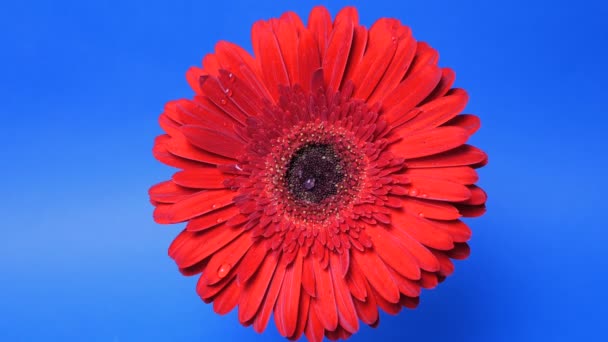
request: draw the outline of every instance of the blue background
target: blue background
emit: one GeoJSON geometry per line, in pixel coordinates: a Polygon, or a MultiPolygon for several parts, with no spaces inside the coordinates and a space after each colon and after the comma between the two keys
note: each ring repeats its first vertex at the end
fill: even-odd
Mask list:
{"type": "MultiPolygon", "coordinates": [[[[235,312],[221,318],[199,300],[195,292],[196,278],[181,277],[165,251],[180,227],[153,224],[147,196],[148,186],[170,177],[172,171],[151,158],[152,139],[161,132],[156,121],[165,101],[191,95],[183,73],[197,63],[222,38],[250,49],[250,26],[258,19],[278,16],[289,9],[306,18],[315,1],[167,1],[18,1],[0,4],[0,125],[1,190],[0,203],[0,341],[208,341],[215,340],[282,341],[272,323],[263,336],[239,325],[235,312]]],[[[420,308],[393,316],[382,316],[379,329],[363,328],[351,341],[383,340],[389,338],[431,341],[600,340],[608,317],[606,290],[606,166],[606,141],[608,6],[599,1],[404,1],[376,0],[349,2],[359,7],[361,21],[368,26],[379,17],[392,16],[411,26],[417,39],[426,41],[441,52],[440,64],[457,70],[457,86],[466,88],[471,96],[467,111],[480,115],[484,124],[472,142],[489,152],[491,163],[481,171],[481,186],[489,192],[488,213],[480,219],[469,221],[474,231],[471,258],[457,264],[456,274],[436,289],[424,292],[420,308]]],[[[336,1],[327,4],[333,15],[348,2],[336,1]]]]}

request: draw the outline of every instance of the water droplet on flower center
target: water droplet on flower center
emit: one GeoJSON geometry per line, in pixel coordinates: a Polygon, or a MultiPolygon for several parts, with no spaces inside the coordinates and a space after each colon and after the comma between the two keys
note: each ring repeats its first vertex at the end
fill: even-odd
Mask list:
{"type": "Polygon", "coordinates": [[[345,177],[341,160],[331,145],[327,144],[308,144],[298,149],[291,157],[286,174],[286,183],[289,191],[296,199],[314,203],[318,203],[327,198],[336,194],[338,186],[345,177]]]}
{"type": "Polygon", "coordinates": [[[313,178],[309,178],[303,183],[303,187],[307,190],[312,190],[314,188],[315,184],[315,179],[313,178]]]}

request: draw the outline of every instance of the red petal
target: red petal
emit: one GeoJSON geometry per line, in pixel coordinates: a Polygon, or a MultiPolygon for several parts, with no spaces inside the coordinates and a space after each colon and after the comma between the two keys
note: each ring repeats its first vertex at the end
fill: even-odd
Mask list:
{"type": "Polygon", "coordinates": [[[167,144],[167,148],[169,152],[177,156],[191,160],[205,163],[218,165],[234,163],[233,159],[226,158],[222,156],[198,149],[189,142],[184,135],[180,133],[179,135],[173,136],[171,140],[167,144]]]}
{"type": "Polygon", "coordinates": [[[353,268],[349,268],[349,271],[345,278],[345,280],[350,291],[354,298],[358,299],[363,302],[367,296],[366,285],[367,282],[362,273],[353,271],[353,268]]]}
{"type": "MultiPolygon", "coordinates": [[[[389,267],[389,271],[399,289],[400,293],[410,296],[418,296],[421,291],[420,285],[419,285],[417,280],[414,280],[406,278],[393,269],[389,267]]],[[[437,270],[440,268],[437,266],[437,270]]]]}
{"type": "Polygon", "coordinates": [[[220,292],[214,299],[213,303],[214,311],[221,315],[226,314],[234,308],[238,302],[241,290],[234,281],[233,281],[228,284],[225,289],[220,292]]]}
{"type": "Polygon", "coordinates": [[[368,100],[368,103],[373,104],[377,102],[383,102],[387,95],[389,95],[400,83],[407,71],[414,57],[416,49],[416,42],[412,35],[411,30],[407,27],[401,25],[398,29],[399,33],[396,37],[398,45],[394,55],[382,79],[378,84],[372,95],[368,100]]]}
{"type": "Polygon", "coordinates": [[[298,33],[301,23],[299,18],[294,12],[288,12],[283,14],[279,20],[274,22],[273,28],[279,45],[281,54],[287,71],[289,81],[291,81],[285,85],[291,84],[293,86],[299,78],[298,45],[298,33]]]}
{"type": "Polygon", "coordinates": [[[301,336],[305,330],[308,319],[311,297],[306,293],[301,291],[300,296],[300,300],[298,306],[298,320],[296,328],[294,332],[291,336],[287,336],[291,340],[298,340],[301,336]]]}
{"type": "Polygon", "coordinates": [[[308,319],[305,331],[305,334],[309,342],[323,342],[324,328],[319,318],[318,318],[311,298],[311,303],[309,307],[308,319]]]}
{"type": "Polygon", "coordinates": [[[300,35],[297,48],[299,68],[298,77],[295,83],[300,85],[306,93],[310,91],[310,85],[312,81],[312,76],[314,72],[320,68],[321,58],[319,52],[317,43],[310,31],[305,30],[300,33],[300,35]]]}
{"type": "MultiPolygon", "coordinates": [[[[324,73],[324,78],[327,83],[327,88],[333,91],[337,91],[340,87],[351,47],[352,43],[356,18],[349,14],[343,16],[342,20],[336,19],[333,30],[329,38],[328,46],[322,61],[322,66],[324,73]]],[[[340,12],[351,13],[350,8],[345,8],[340,12]]]]}
{"type": "Polygon", "coordinates": [[[312,263],[311,257],[304,258],[303,264],[302,285],[304,290],[312,297],[316,297],[314,271],[312,263]]]}
{"type": "Polygon", "coordinates": [[[382,18],[374,23],[369,30],[369,41],[362,61],[358,66],[357,70],[353,76],[353,81],[355,85],[355,90],[354,97],[362,99],[367,99],[378,84],[382,77],[395,53],[397,47],[396,34],[396,27],[399,23],[394,19],[382,18]]]}
{"type": "Polygon", "coordinates": [[[332,27],[331,17],[327,9],[323,6],[315,6],[312,10],[309,16],[308,23],[308,28],[315,38],[318,45],[320,56],[324,56],[327,45],[329,35],[332,27]]]}
{"type": "MultiPolygon", "coordinates": [[[[248,116],[240,110],[230,98],[234,93],[233,89],[223,87],[218,78],[209,76],[209,77],[201,77],[201,88],[205,97],[212,101],[215,106],[226,114],[226,116],[231,118],[235,121],[244,126],[248,116]]],[[[219,78],[219,71],[218,76],[219,78]]]]}
{"type": "Polygon", "coordinates": [[[428,178],[435,178],[467,185],[477,182],[478,178],[477,172],[473,168],[466,166],[459,166],[455,167],[431,168],[408,169],[406,172],[407,175],[427,177],[428,178]]]}
{"type": "Polygon", "coordinates": [[[396,303],[393,303],[388,301],[373,288],[371,289],[372,293],[372,296],[374,296],[376,300],[378,307],[379,307],[384,311],[389,314],[394,315],[400,312],[401,308],[400,302],[399,298],[396,303]]]}
{"type": "Polygon", "coordinates": [[[262,21],[258,21],[253,25],[252,32],[252,41],[254,53],[259,62],[258,65],[262,73],[262,78],[267,88],[270,92],[275,100],[279,98],[279,85],[289,85],[289,79],[287,71],[277,39],[270,23],[262,21]]]}
{"type": "Polygon", "coordinates": [[[363,301],[355,299],[354,303],[357,314],[361,321],[369,325],[374,325],[378,323],[379,318],[379,314],[375,297],[372,293],[372,290],[369,284],[365,280],[365,289],[368,294],[367,298],[363,301]]]}
{"type": "MultiPolygon", "coordinates": [[[[338,313],[339,323],[346,331],[353,333],[359,329],[358,319],[350,291],[348,288],[342,275],[341,266],[339,258],[335,253],[332,253],[330,257],[330,265],[333,285],[335,292],[335,297],[338,313]]],[[[348,254],[348,251],[343,252],[348,254]]]]}
{"type": "Polygon", "coordinates": [[[454,249],[451,250],[446,252],[447,256],[453,259],[459,260],[463,260],[467,258],[470,254],[470,247],[465,243],[458,243],[457,245],[456,243],[454,249]]]}
{"type": "Polygon", "coordinates": [[[415,258],[411,255],[409,251],[401,242],[398,236],[394,234],[395,228],[389,229],[376,226],[367,230],[371,237],[375,248],[374,249],[386,265],[390,266],[405,277],[411,279],[418,279],[420,276],[420,271],[418,263],[415,258]]]}
{"type": "Polygon", "coordinates": [[[200,277],[198,281],[196,290],[201,298],[206,303],[210,303],[215,296],[221,291],[234,281],[234,276],[230,276],[226,277],[216,284],[214,285],[208,285],[207,278],[204,272],[200,277]]]}
{"type": "Polygon", "coordinates": [[[317,257],[311,257],[315,275],[316,287],[316,293],[320,294],[312,300],[311,305],[315,310],[319,319],[326,330],[335,330],[338,324],[338,317],[335,299],[335,295],[331,276],[328,269],[323,269],[317,257]]]}
{"type": "Polygon", "coordinates": [[[300,296],[303,260],[301,253],[298,253],[294,263],[287,267],[280,293],[277,300],[274,313],[275,322],[278,329],[282,336],[287,337],[293,335],[296,329],[298,318],[298,307],[300,296]]]}
{"type": "Polygon", "coordinates": [[[451,260],[441,251],[433,251],[433,253],[439,261],[441,266],[440,269],[439,274],[446,277],[452,274],[454,270],[454,266],[451,260]]]}
{"type": "Polygon", "coordinates": [[[186,74],[186,78],[188,83],[193,90],[196,94],[201,94],[200,85],[199,81],[201,76],[205,75],[206,73],[199,67],[191,67],[187,70],[186,74]]]}
{"type": "Polygon", "coordinates": [[[344,80],[352,80],[353,76],[358,69],[358,66],[362,59],[367,45],[368,39],[368,31],[363,25],[359,25],[354,28],[353,41],[349,55],[349,57],[344,74],[344,80]]]}
{"type": "Polygon", "coordinates": [[[448,68],[442,68],[442,75],[441,79],[434,90],[432,92],[422,103],[426,103],[432,101],[445,95],[449,91],[453,84],[455,79],[455,73],[452,69],[448,68]]]}
{"type": "MultiPolygon", "coordinates": [[[[285,269],[284,265],[278,265],[273,277],[271,284],[264,298],[264,301],[260,309],[255,318],[254,325],[253,327],[256,332],[260,333],[264,331],[266,327],[278,297],[284,277],[285,273],[285,269]]],[[[254,293],[249,295],[255,295],[254,293]]],[[[263,294],[257,294],[261,296],[263,294]]]]}
{"type": "Polygon", "coordinates": [[[471,231],[469,227],[463,222],[459,220],[447,221],[440,221],[430,220],[435,226],[447,232],[452,238],[454,242],[465,242],[469,240],[471,236],[471,231]]]}
{"type": "Polygon", "coordinates": [[[216,55],[214,54],[207,54],[203,59],[202,63],[203,65],[203,72],[205,75],[209,75],[216,76],[218,73],[219,68],[220,70],[220,65],[216,55]]]}
{"type": "Polygon", "coordinates": [[[405,307],[410,309],[414,309],[418,306],[419,302],[419,297],[414,297],[402,296],[400,300],[400,304],[405,307]]]}
{"type": "Polygon", "coordinates": [[[357,251],[353,251],[351,257],[351,267],[357,265],[353,272],[362,272],[369,282],[371,286],[375,289],[387,300],[393,302],[398,302],[399,298],[399,290],[389,274],[385,264],[378,256],[375,251],[367,251],[363,253],[357,251]]]}
{"type": "Polygon", "coordinates": [[[233,198],[235,194],[231,191],[225,190],[204,190],[196,193],[167,207],[157,207],[154,213],[154,218],[157,223],[175,223],[182,222],[187,220],[216,210],[229,205],[233,203],[233,198]]]}
{"type": "Polygon", "coordinates": [[[415,197],[420,197],[428,199],[458,202],[465,201],[471,197],[471,192],[467,186],[458,183],[435,178],[430,178],[419,176],[414,176],[410,175],[409,177],[411,181],[409,195],[415,197]]]}
{"type": "Polygon", "coordinates": [[[438,52],[432,48],[425,42],[417,42],[417,48],[415,57],[411,67],[406,77],[418,71],[427,65],[433,65],[437,64],[439,57],[438,52]]]}
{"type": "Polygon", "coordinates": [[[206,268],[208,284],[213,285],[228,275],[228,273],[232,271],[244,255],[253,244],[253,240],[250,234],[242,234],[236,239],[215,253],[211,258],[206,268]]]}
{"type": "Polygon", "coordinates": [[[394,210],[393,215],[394,218],[393,223],[394,226],[407,232],[412,238],[429,247],[442,250],[448,250],[453,248],[453,241],[450,235],[446,232],[437,227],[429,220],[401,211],[394,210]]]}
{"type": "Polygon", "coordinates": [[[438,284],[438,280],[436,274],[428,272],[423,272],[421,278],[419,282],[422,287],[426,289],[431,289],[435,288],[438,284]]]}
{"type": "Polygon", "coordinates": [[[197,168],[192,168],[178,172],[173,177],[173,181],[177,184],[186,187],[204,189],[220,189],[225,188],[224,184],[225,175],[218,169],[214,167],[201,167],[197,168]]]}
{"type": "Polygon", "coordinates": [[[408,159],[427,156],[443,152],[458,147],[466,142],[468,135],[466,131],[458,127],[441,127],[430,130],[417,132],[403,136],[403,139],[389,147],[398,157],[408,159]]]}
{"type": "Polygon", "coordinates": [[[467,200],[463,202],[462,203],[462,204],[473,205],[482,205],[486,202],[487,198],[487,196],[485,192],[480,188],[474,185],[469,185],[468,187],[471,193],[471,197],[467,200]]]}
{"type": "Polygon", "coordinates": [[[460,205],[456,205],[457,208],[463,217],[478,217],[482,215],[486,212],[486,210],[485,206],[476,206],[460,205]]]}
{"type": "Polygon", "coordinates": [[[167,134],[158,136],[155,140],[153,150],[153,155],[156,159],[162,163],[176,168],[184,169],[201,166],[198,162],[182,158],[170,153],[167,148],[167,144],[172,138],[167,134]]]}
{"type": "Polygon", "coordinates": [[[166,181],[157,184],[151,187],[148,192],[151,200],[156,202],[165,203],[174,203],[186,199],[197,191],[195,190],[184,188],[176,184],[172,181],[166,181]]]}
{"type": "Polygon", "coordinates": [[[202,231],[214,227],[227,221],[233,217],[240,214],[239,209],[235,206],[227,206],[214,211],[209,213],[189,220],[186,229],[191,232],[202,231]]]}
{"type": "MultiPolygon", "coordinates": [[[[275,256],[271,254],[264,259],[256,271],[246,284],[241,282],[240,283],[243,290],[240,300],[238,316],[241,323],[251,320],[257,313],[268,289],[277,265],[277,260],[275,256]]],[[[239,267],[239,271],[242,270],[249,255],[248,253],[239,267]]]]}
{"type": "Polygon", "coordinates": [[[457,209],[453,206],[447,203],[442,202],[411,198],[404,198],[401,203],[404,210],[422,217],[444,220],[452,220],[460,218],[460,215],[457,209]]]}
{"type": "Polygon", "coordinates": [[[243,142],[234,135],[224,132],[215,131],[199,126],[186,125],[181,127],[181,131],[188,140],[190,142],[195,146],[212,153],[233,159],[237,159],[243,152],[243,142]]]}
{"type": "Polygon", "coordinates": [[[386,120],[392,123],[397,121],[421,102],[432,90],[440,79],[441,75],[441,71],[436,65],[426,65],[417,72],[406,77],[384,100],[382,106],[386,120]]]}
{"type": "Polygon", "coordinates": [[[266,257],[268,250],[266,246],[262,243],[255,243],[249,250],[241,262],[237,271],[237,281],[241,286],[245,286],[248,281],[258,270],[261,264],[267,259],[266,257]]]}
{"type": "Polygon", "coordinates": [[[431,156],[407,160],[406,165],[407,168],[431,168],[446,167],[470,165],[481,162],[486,159],[486,154],[478,148],[468,145],[463,145],[455,149],[431,156]]]}
{"type": "Polygon", "coordinates": [[[169,256],[174,259],[179,268],[185,268],[193,265],[208,257],[214,253],[221,249],[244,232],[242,229],[234,228],[224,226],[220,226],[200,233],[194,233],[184,230],[178,235],[169,248],[169,256]]]}
{"type": "Polygon", "coordinates": [[[462,89],[452,89],[448,95],[425,104],[419,107],[421,113],[411,120],[405,123],[399,128],[399,132],[411,132],[438,127],[454,117],[464,110],[469,98],[467,93],[462,89]]]}
{"type": "Polygon", "coordinates": [[[220,74],[219,79],[225,92],[229,95],[227,101],[228,99],[231,103],[230,107],[235,106],[247,117],[252,117],[259,116],[262,109],[266,107],[266,101],[270,102],[270,95],[265,93],[265,87],[259,82],[251,86],[248,81],[225,70],[220,70],[220,74]],[[260,90],[256,91],[253,87],[260,89],[264,88],[264,91],[260,90]]]}
{"type": "Polygon", "coordinates": [[[470,136],[472,135],[480,128],[481,124],[480,120],[477,116],[470,114],[463,114],[455,117],[449,121],[444,124],[447,126],[455,126],[460,127],[466,130],[470,136]]]}

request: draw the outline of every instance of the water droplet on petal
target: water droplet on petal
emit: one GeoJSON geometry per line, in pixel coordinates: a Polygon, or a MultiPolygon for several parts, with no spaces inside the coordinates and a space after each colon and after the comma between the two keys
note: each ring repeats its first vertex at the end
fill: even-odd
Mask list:
{"type": "Polygon", "coordinates": [[[424,217],[424,213],[423,212],[419,212],[418,215],[420,217],[424,217]]]}
{"type": "Polygon", "coordinates": [[[424,193],[420,194],[420,197],[425,198],[429,197],[428,196],[428,194],[424,193]]]}
{"type": "Polygon", "coordinates": [[[220,223],[224,221],[222,218],[219,218],[215,221],[218,223],[220,223]]]}
{"type": "Polygon", "coordinates": [[[230,97],[231,95],[232,97],[232,90],[228,88],[227,87],[224,91],[225,94],[230,97]]]}
{"type": "Polygon", "coordinates": [[[410,189],[409,194],[409,195],[414,196],[416,196],[418,194],[418,190],[416,189],[410,189]]]}
{"type": "Polygon", "coordinates": [[[212,206],[212,209],[215,209],[219,206],[216,204],[212,204],[211,208],[212,206]]]}
{"type": "Polygon", "coordinates": [[[231,82],[234,82],[235,81],[235,77],[234,77],[233,73],[229,73],[228,76],[228,77],[231,82]]]}
{"type": "Polygon", "coordinates": [[[227,103],[226,99],[222,98],[220,101],[221,104],[224,105],[227,103]]]}
{"type": "Polygon", "coordinates": [[[218,269],[217,274],[219,278],[223,278],[228,274],[231,269],[231,265],[226,263],[227,264],[222,264],[218,269]]]}

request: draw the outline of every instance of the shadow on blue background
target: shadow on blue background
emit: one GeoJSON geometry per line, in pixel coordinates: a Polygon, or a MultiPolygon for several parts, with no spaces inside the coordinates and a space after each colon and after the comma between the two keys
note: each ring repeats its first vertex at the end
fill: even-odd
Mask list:
{"type": "MultiPolygon", "coordinates": [[[[146,193],[149,186],[170,177],[172,170],[152,160],[152,139],[161,132],[156,121],[165,101],[191,95],[183,75],[188,67],[198,63],[219,39],[231,41],[250,49],[249,34],[252,22],[293,10],[305,18],[315,1],[276,2],[264,0],[255,2],[221,1],[212,4],[202,1],[149,2],[24,1],[0,5],[0,94],[2,178],[0,249],[0,341],[206,341],[215,340],[282,341],[272,323],[263,336],[240,326],[234,312],[222,318],[199,300],[194,290],[196,279],[181,277],[165,250],[181,227],[155,225],[146,193]]],[[[484,126],[472,141],[490,154],[490,164],[481,171],[481,185],[489,192],[488,212],[483,218],[469,221],[473,229],[472,257],[457,264],[456,274],[437,289],[423,293],[420,308],[393,317],[384,315],[379,329],[364,327],[351,341],[384,340],[390,338],[431,341],[599,340],[608,314],[605,288],[607,234],[605,230],[606,115],[607,7],[599,1],[557,2],[418,1],[398,3],[388,0],[354,1],[366,26],[382,16],[392,16],[411,26],[417,39],[426,41],[441,52],[440,64],[457,70],[457,86],[466,88],[471,96],[467,111],[480,115],[484,126]]],[[[328,5],[333,15],[348,2],[336,1],[328,5]]]]}

